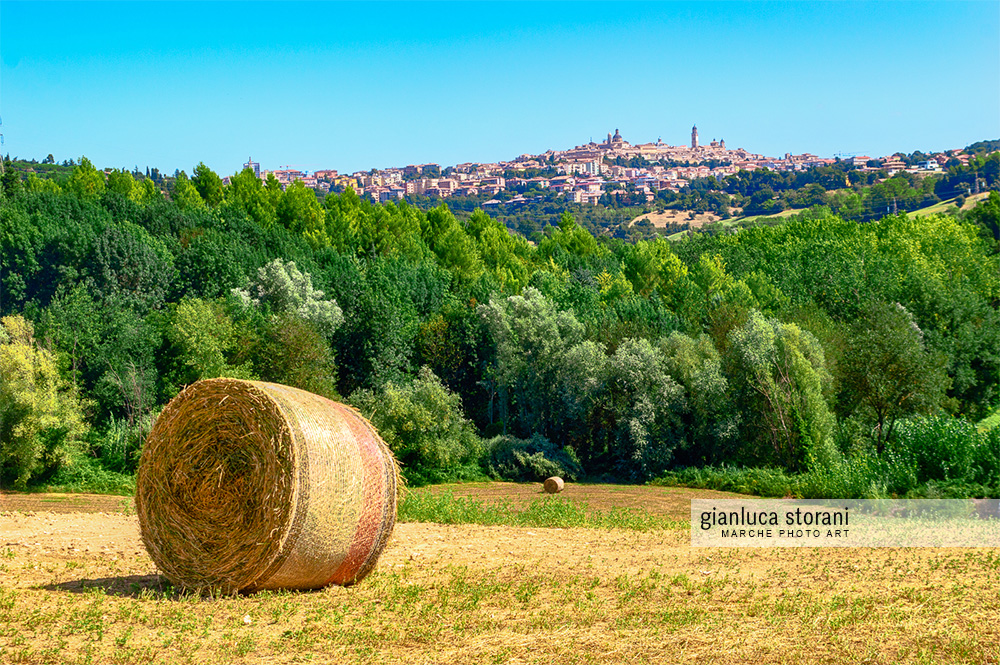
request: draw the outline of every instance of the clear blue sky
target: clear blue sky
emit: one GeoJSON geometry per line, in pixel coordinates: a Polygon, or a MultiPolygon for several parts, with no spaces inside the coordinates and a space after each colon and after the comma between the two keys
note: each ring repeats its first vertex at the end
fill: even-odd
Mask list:
{"type": "Polygon", "coordinates": [[[704,141],[722,137],[728,145],[766,154],[857,152],[877,156],[897,151],[940,150],[1000,137],[1000,2],[872,2],[458,3],[164,3],[16,2],[0,1],[0,112],[5,154],[41,159],[51,152],[60,161],[86,154],[97,166],[180,168],[189,171],[201,160],[223,175],[236,172],[249,155],[268,169],[290,164],[309,170],[334,167],[342,172],[415,163],[485,162],[577,145],[618,128],[627,141],[685,143],[695,122],[704,141]]]}

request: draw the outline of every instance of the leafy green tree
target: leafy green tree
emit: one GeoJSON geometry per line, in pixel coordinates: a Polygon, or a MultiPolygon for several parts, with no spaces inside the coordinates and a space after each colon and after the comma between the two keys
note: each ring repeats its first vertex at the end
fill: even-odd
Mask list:
{"type": "Polygon", "coordinates": [[[341,375],[342,392],[348,394],[359,387],[376,388],[391,380],[399,386],[413,370],[413,361],[422,322],[440,309],[450,277],[434,263],[419,265],[404,260],[385,257],[362,262],[352,258],[339,266],[339,275],[327,274],[328,282],[344,309],[345,322],[335,335],[335,346],[344,371],[341,375]]]}
{"type": "Polygon", "coordinates": [[[564,212],[561,217],[558,227],[546,227],[547,235],[542,238],[538,245],[537,255],[544,261],[551,261],[563,268],[576,269],[586,266],[589,261],[595,258],[600,258],[608,254],[607,250],[601,247],[591,233],[584,228],[578,225],[571,214],[564,212]]]}
{"type": "Polygon", "coordinates": [[[352,188],[348,188],[344,193],[328,195],[323,201],[327,209],[326,225],[332,244],[338,251],[365,258],[373,258],[380,256],[403,258],[413,261],[425,261],[432,255],[422,237],[423,214],[416,208],[403,203],[389,203],[380,206],[359,198],[352,188]]]}
{"type": "Polygon", "coordinates": [[[829,198],[825,189],[821,184],[813,182],[807,185],[799,191],[798,200],[798,207],[810,207],[828,205],[829,198]]]}
{"type": "Polygon", "coordinates": [[[740,415],[733,400],[728,379],[724,374],[721,357],[710,337],[704,334],[695,339],[679,332],[675,332],[659,341],[658,347],[670,376],[685,389],[688,411],[685,415],[687,438],[691,445],[689,451],[684,451],[692,464],[723,464],[737,457],[738,452],[740,415]]]}
{"type": "Polygon", "coordinates": [[[99,300],[115,303],[119,306],[136,307],[143,311],[160,307],[164,301],[169,287],[174,277],[173,256],[160,239],[152,237],[144,228],[129,222],[109,225],[96,239],[88,261],[88,271],[93,279],[93,291],[99,300]]]}
{"type": "Polygon", "coordinates": [[[476,248],[486,268],[492,271],[504,293],[517,293],[527,284],[532,272],[533,250],[523,236],[511,234],[504,225],[492,219],[478,207],[472,214],[466,224],[466,232],[476,241],[476,248]]]}
{"type": "Polygon", "coordinates": [[[54,343],[56,347],[68,360],[72,384],[77,386],[88,362],[92,360],[100,342],[104,327],[102,313],[85,285],[81,283],[71,284],[60,284],[49,304],[41,314],[38,328],[39,336],[54,343]]]}
{"type": "Polygon", "coordinates": [[[528,439],[518,439],[509,435],[500,435],[486,442],[487,453],[484,457],[483,466],[493,478],[518,482],[540,482],[552,476],[557,476],[570,481],[579,480],[583,475],[583,470],[572,449],[567,446],[560,448],[541,435],[537,434],[528,439]]]}
{"type": "Polygon", "coordinates": [[[240,234],[214,228],[198,228],[193,230],[181,232],[180,246],[175,249],[176,278],[174,282],[171,300],[176,301],[185,296],[213,299],[229,294],[232,289],[245,284],[247,275],[254,271],[254,266],[259,265],[261,251],[250,245],[240,234]]]}
{"type": "Polygon", "coordinates": [[[142,207],[131,198],[122,195],[108,188],[102,195],[100,199],[100,205],[110,214],[111,218],[114,222],[120,222],[137,220],[141,218],[142,214],[142,207]]]}
{"type": "Polygon", "coordinates": [[[687,408],[683,388],[670,376],[662,355],[646,339],[630,339],[623,341],[608,361],[608,377],[603,399],[614,418],[609,449],[615,470],[620,477],[636,480],[647,480],[665,471],[672,460],[675,450],[685,444],[681,415],[687,408]]]}
{"type": "Polygon", "coordinates": [[[300,181],[296,180],[286,188],[285,192],[278,199],[275,211],[277,221],[292,232],[304,236],[314,248],[328,246],[332,243],[326,231],[325,214],[313,190],[307,187],[300,181]]]}
{"type": "Polygon", "coordinates": [[[745,322],[751,309],[758,305],[749,286],[742,280],[735,279],[727,270],[721,255],[713,255],[703,254],[692,270],[692,279],[703,292],[705,317],[704,325],[718,348],[725,350],[728,340],[729,332],[745,322]]]}
{"type": "Polygon", "coordinates": [[[917,413],[930,413],[940,405],[948,384],[943,358],[925,348],[923,331],[918,327],[912,315],[902,305],[879,302],[871,305],[851,328],[844,357],[841,362],[841,403],[846,415],[858,409],[874,426],[873,432],[878,453],[883,452],[897,422],[901,417],[917,413]]]}
{"type": "Polygon", "coordinates": [[[22,192],[24,188],[24,184],[18,171],[14,169],[9,156],[2,159],[3,167],[0,174],[0,194],[3,198],[12,199],[16,198],[18,194],[22,192]]]}
{"type": "Polygon", "coordinates": [[[671,294],[679,281],[688,275],[688,269],[672,250],[668,241],[661,239],[650,241],[639,241],[627,251],[623,260],[623,269],[626,276],[630,281],[635,292],[647,298],[655,289],[663,294],[671,294]]]}
{"type": "Polygon", "coordinates": [[[106,187],[104,172],[98,171],[87,157],[81,157],[79,164],[75,166],[69,179],[64,186],[65,190],[73,194],[82,201],[98,199],[106,187]]]}
{"type": "Polygon", "coordinates": [[[753,309],[745,323],[730,333],[726,371],[734,386],[738,406],[744,417],[741,423],[741,437],[745,442],[744,461],[755,464],[777,464],[789,471],[796,472],[818,465],[831,465],[836,459],[831,437],[834,419],[824,398],[824,383],[831,381],[825,366],[823,349],[814,336],[795,325],[768,318],[753,309]]]}
{"type": "Polygon", "coordinates": [[[144,422],[161,399],[161,376],[157,358],[163,345],[163,330],[161,317],[157,311],[141,317],[134,309],[121,307],[111,302],[102,305],[102,327],[100,341],[95,353],[85,367],[84,384],[90,387],[89,396],[95,401],[95,422],[106,422],[112,418],[125,420],[132,427],[144,422]]]}
{"type": "Polygon", "coordinates": [[[31,285],[42,269],[39,260],[46,239],[37,224],[33,222],[22,208],[5,203],[0,205],[0,314],[13,312],[16,305],[19,309],[31,295],[31,285]]]}
{"type": "Polygon", "coordinates": [[[982,201],[970,211],[968,219],[981,229],[981,235],[991,241],[994,254],[1000,253],[1000,192],[994,191],[990,192],[988,197],[982,201]]]}
{"type": "Polygon", "coordinates": [[[149,178],[144,178],[133,190],[133,197],[136,202],[142,205],[149,205],[158,202],[163,201],[163,192],[158,188],[153,180],[149,178]]]}
{"type": "Polygon", "coordinates": [[[137,186],[134,178],[130,172],[114,169],[107,175],[107,189],[114,192],[127,199],[134,199],[134,191],[137,186]]]}
{"type": "Polygon", "coordinates": [[[257,307],[266,306],[274,313],[292,313],[314,325],[319,332],[325,336],[330,337],[344,321],[343,312],[334,299],[324,299],[324,292],[313,288],[311,276],[298,270],[294,262],[285,262],[280,259],[275,259],[257,270],[257,276],[247,289],[236,289],[232,291],[246,304],[257,307]]]}
{"type": "Polygon", "coordinates": [[[604,270],[595,276],[602,303],[605,307],[612,306],[619,301],[632,297],[634,292],[633,291],[632,285],[622,272],[617,271],[612,274],[606,270],[604,270]]]}
{"type": "Polygon", "coordinates": [[[209,206],[214,208],[221,204],[224,196],[222,179],[201,161],[195,168],[191,180],[191,182],[197,190],[202,200],[209,206]]]}
{"type": "Polygon", "coordinates": [[[655,293],[648,298],[631,295],[608,302],[598,313],[579,309],[573,304],[574,311],[578,312],[578,318],[585,324],[588,338],[600,343],[612,354],[623,340],[629,338],[640,338],[654,339],[667,335],[676,330],[685,328],[683,322],[672,309],[671,304],[655,293]]]}
{"type": "Polygon", "coordinates": [[[611,415],[601,409],[607,387],[609,364],[605,349],[600,344],[586,340],[568,348],[554,360],[552,383],[547,386],[547,397],[550,408],[546,429],[553,440],[576,451],[585,462],[592,463],[607,458],[608,439],[601,435],[610,428],[611,415]]]}
{"type": "Polygon", "coordinates": [[[785,209],[785,204],[776,194],[771,188],[765,187],[752,194],[749,199],[744,208],[744,215],[773,215],[779,213],[785,209]]]}
{"type": "Polygon", "coordinates": [[[226,203],[244,212],[253,220],[262,227],[267,228],[275,223],[276,196],[280,195],[280,184],[276,195],[272,190],[265,189],[264,183],[248,168],[231,177],[229,186],[225,188],[224,194],[226,203]]]}
{"type": "Polygon", "coordinates": [[[73,386],[67,385],[59,375],[55,357],[35,343],[32,325],[19,315],[0,318],[0,476],[23,489],[31,479],[70,463],[73,455],[75,442],[85,431],[82,412],[73,386]]]}
{"type": "Polygon", "coordinates": [[[39,315],[38,335],[59,354],[61,361],[67,365],[74,385],[78,385],[91,401],[94,423],[120,419],[130,425],[143,422],[149,415],[159,397],[158,390],[159,375],[156,362],[162,339],[157,326],[132,308],[122,306],[118,300],[103,302],[94,300],[85,284],[68,282],[58,287],[50,303],[39,315]]]}
{"type": "Polygon", "coordinates": [[[261,379],[296,387],[340,401],[337,385],[338,372],[333,351],[328,340],[317,328],[315,324],[292,313],[285,312],[269,319],[255,362],[261,379]]]}
{"type": "Polygon", "coordinates": [[[62,192],[62,188],[55,181],[48,178],[40,178],[34,173],[29,173],[24,183],[24,189],[29,192],[50,192],[58,194],[62,192]]]}
{"type": "Polygon", "coordinates": [[[549,399],[549,387],[556,384],[555,376],[564,354],[573,346],[583,341],[584,327],[570,312],[560,311],[534,287],[527,287],[521,295],[492,299],[489,304],[480,306],[480,312],[495,341],[497,353],[493,375],[500,390],[502,408],[511,408],[509,420],[526,436],[534,432],[547,433],[546,425],[552,422],[552,410],[555,406],[549,399]]]}
{"type": "Polygon", "coordinates": [[[422,224],[422,236],[426,244],[436,255],[441,266],[449,270],[462,282],[468,282],[476,279],[484,270],[474,242],[465,232],[445,204],[441,205],[427,212],[422,224]]]}
{"type": "Polygon", "coordinates": [[[205,202],[201,197],[196,187],[192,183],[184,171],[180,171],[174,182],[171,197],[174,203],[182,210],[187,209],[200,208],[205,206],[205,202]]]}
{"type": "Polygon", "coordinates": [[[248,364],[232,365],[228,359],[233,353],[236,340],[233,323],[221,302],[193,298],[181,300],[171,311],[167,337],[177,348],[180,363],[185,369],[178,378],[180,383],[189,383],[202,379],[225,377],[248,379],[256,378],[248,364]]]}
{"type": "Polygon", "coordinates": [[[880,220],[870,232],[884,268],[884,286],[873,294],[872,301],[900,302],[913,315],[917,324],[925,334],[924,344],[929,350],[945,353],[950,385],[951,409],[975,415],[985,415],[983,406],[996,399],[1000,385],[1000,314],[995,306],[1000,293],[1000,271],[996,255],[991,256],[975,228],[948,215],[932,215],[915,220],[901,214],[880,220]]]}
{"type": "Polygon", "coordinates": [[[862,217],[863,213],[862,196],[856,192],[849,190],[836,191],[830,195],[829,204],[832,211],[844,219],[858,219],[862,217]]]}

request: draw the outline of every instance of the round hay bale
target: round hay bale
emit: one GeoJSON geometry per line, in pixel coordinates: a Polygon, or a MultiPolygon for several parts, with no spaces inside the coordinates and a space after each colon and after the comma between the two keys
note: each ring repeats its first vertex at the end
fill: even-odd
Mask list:
{"type": "Polygon", "coordinates": [[[395,524],[397,489],[400,484],[396,461],[373,427],[354,409],[308,392],[277,384],[229,379],[210,379],[190,385],[166,406],[148,437],[137,475],[136,504],[143,542],[157,567],[175,586],[198,590],[210,589],[227,593],[265,589],[313,589],[331,584],[350,585],[363,579],[373,568],[395,524]]]}
{"type": "Polygon", "coordinates": [[[549,494],[554,494],[563,491],[564,487],[564,482],[562,478],[553,476],[544,481],[544,491],[549,494]]]}

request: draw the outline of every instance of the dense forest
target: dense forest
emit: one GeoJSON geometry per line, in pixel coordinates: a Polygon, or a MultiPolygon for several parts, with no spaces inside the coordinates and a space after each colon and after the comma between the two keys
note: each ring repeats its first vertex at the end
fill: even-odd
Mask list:
{"type": "MultiPolygon", "coordinates": [[[[460,219],[444,204],[425,210],[407,203],[375,205],[348,191],[322,199],[298,182],[283,189],[244,170],[227,184],[203,164],[164,183],[157,173],[98,169],[85,158],[63,166],[64,178],[45,178],[7,161],[0,183],[0,480],[4,488],[53,485],[128,492],[144,437],[163,405],[191,382],[220,375],[285,383],[351,403],[371,419],[399,457],[410,484],[491,477],[533,481],[555,473],[576,479],[679,482],[802,496],[1000,496],[1000,429],[993,414],[1000,404],[1000,196],[996,192],[965,216],[838,216],[829,205],[808,219],[685,240],[600,238],[565,212],[528,240],[478,208],[460,219]]],[[[965,167],[954,167],[935,187],[960,186],[965,167]]]]}

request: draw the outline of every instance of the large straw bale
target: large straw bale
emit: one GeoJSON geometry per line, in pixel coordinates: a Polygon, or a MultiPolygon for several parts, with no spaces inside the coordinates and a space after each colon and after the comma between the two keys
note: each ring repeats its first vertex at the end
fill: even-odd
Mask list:
{"type": "Polygon", "coordinates": [[[394,458],[373,427],[354,409],[305,391],[272,383],[213,378],[190,385],[166,406],[148,437],[138,472],[136,502],[143,542],[160,571],[177,587],[228,593],[266,589],[310,589],[332,584],[350,585],[363,579],[373,568],[395,524],[399,474],[394,458]]]}
{"type": "Polygon", "coordinates": [[[562,492],[564,488],[564,480],[560,477],[554,476],[546,479],[543,484],[544,492],[551,494],[562,492]]]}

